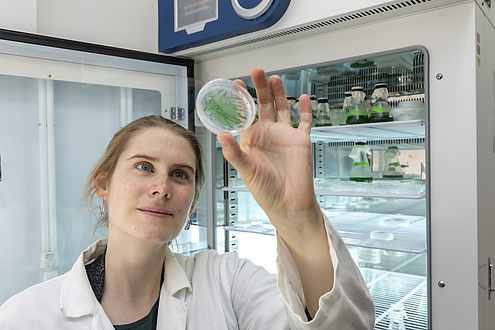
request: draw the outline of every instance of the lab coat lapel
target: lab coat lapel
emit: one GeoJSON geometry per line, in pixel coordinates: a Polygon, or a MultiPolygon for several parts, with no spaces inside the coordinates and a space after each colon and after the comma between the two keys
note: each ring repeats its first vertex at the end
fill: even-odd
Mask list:
{"type": "Polygon", "coordinates": [[[110,329],[114,329],[110,321],[101,307],[94,294],[86,274],[85,263],[95,258],[104,252],[107,242],[105,238],[89,246],[78,258],[64,282],[61,289],[60,300],[60,309],[63,314],[70,318],[78,318],[86,316],[93,316],[91,323],[91,329],[97,330],[110,329]]]}
{"type": "Polygon", "coordinates": [[[187,323],[187,305],[185,301],[187,295],[192,292],[192,288],[188,275],[175,256],[169,249],[167,249],[165,263],[164,281],[162,286],[160,298],[157,325],[157,330],[166,329],[181,330],[186,329],[187,323]]]}

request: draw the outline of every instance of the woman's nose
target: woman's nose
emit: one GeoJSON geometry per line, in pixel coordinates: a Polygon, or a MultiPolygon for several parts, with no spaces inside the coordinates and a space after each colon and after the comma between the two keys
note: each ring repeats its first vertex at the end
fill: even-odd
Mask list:
{"type": "Polygon", "coordinates": [[[150,188],[150,195],[156,197],[161,197],[170,198],[172,194],[171,193],[171,188],[170,179],[168,175],[157,175],[155,179],[150,188]]]}

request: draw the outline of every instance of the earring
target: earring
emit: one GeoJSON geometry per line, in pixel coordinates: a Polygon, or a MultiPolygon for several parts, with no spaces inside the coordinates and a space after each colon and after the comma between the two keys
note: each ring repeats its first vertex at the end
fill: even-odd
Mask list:
{"type": "Polygon", "coordinates": [[[108,210],[107,211],[107,207],[103,200],[102,200],[101,204],[99,206],[99,214],[103,216],[107,214],[108,210]]]}
{"type": "Polygon", "coordinates": [[[191,222],[189,218],[187,218],[185,228],[184,226],[184,230],[189,230],[190,228],[191,222]]]}

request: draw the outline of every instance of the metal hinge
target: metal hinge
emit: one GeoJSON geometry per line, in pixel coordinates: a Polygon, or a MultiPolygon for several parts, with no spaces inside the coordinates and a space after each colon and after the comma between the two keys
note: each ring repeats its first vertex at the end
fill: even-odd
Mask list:
{"type": "Polygon", "coordinates": [[[488,261],[488,299],[490,300],[492,291],[493,292],[495,292],[495,289],[492,288],[492,269],[494,269],[495,267],[491,262],[491,258],[489,256],[488,261]]]}
{"type": "Polygon", "coordinates": [[[175,121],[179,120],[180,121],[184,120],[185,118],[185,109],[178,107],[171,107],[171,119],[175,121]]]}

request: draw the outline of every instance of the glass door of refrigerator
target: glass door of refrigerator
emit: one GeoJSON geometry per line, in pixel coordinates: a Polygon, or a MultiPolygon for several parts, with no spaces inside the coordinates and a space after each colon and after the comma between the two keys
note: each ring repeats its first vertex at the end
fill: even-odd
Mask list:
{"type": "MultiPolygon", "coordinates": [[[[277,73],[282,77],[288,96],[296,97],[304,93],[313,96],[314,101],[326,97],[331,113],[342,116],[345,93],[355,87],[362,87],[370,111],[375,102],[372,98],[375,84],[387,84],[391,121],[344,125],[340,118],[333,118],[333,126],[313,127],[311,132],[313,155],[315,191],[322,209],[344,240],[361,271],[375,303],[376,315],[375,329],[428,329],[428,283],[429,279],[428,252],[428,150],[427,109],[428,101],[426,52],[422,49],[408,49],[382,54],[277,73]],[[372,178],[371,182],[357,182],[350,179],[354,161],[350,156],[356,142],[362,142],[370,148],[367,157],[372,178]]],[[[226,251],[232,250],[275,273],[275,230],[256,203],[231,165],[223,162],[223,186],[217,189],[217,202],[222,212],[226,251]]],[[[255,98],[253,83],[246,78],[245,82],[255,98]]],[[[313,107],[313,119],[317,119],[317,108],[313,107]]],[[[218,146],[217,153],[222,156],[218,146]]]]}
{"type": "MultiPolygon", "coordinates": [[[[92,232],[96,221],[95,210],[80,209],[80,200],[86,177],[103,152],[114,133],[127,123],[142,116],[157,114],[175,120],[185,127],[189,126],[188,115],[192,61],[174,59],[157,55],[115,49],[23,34],[1,33],[0,44],[0,139],[1,178],[0,185],[0,245],[6,251],[15,251],[4,255],[0,270],[3,280],[0,289],[0,303],[29,286],[67,271],[83,249],[106,234],[105,230],[92,232]]],[[[206,227],[195,225],[171,247],[186,253],[190,250],[206,249],[206,227]]],[[[193,223],[198,223],[193,216],[193,223]]]]}

